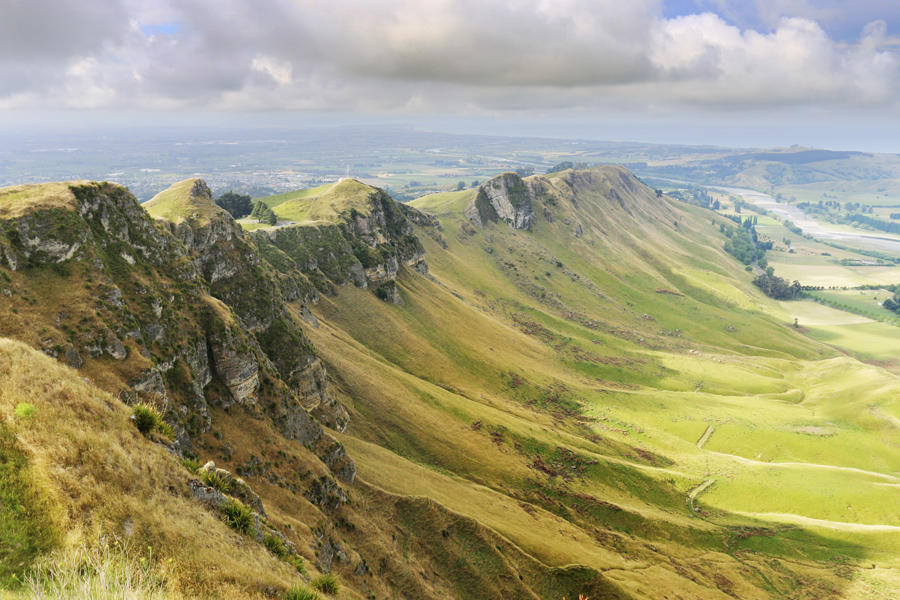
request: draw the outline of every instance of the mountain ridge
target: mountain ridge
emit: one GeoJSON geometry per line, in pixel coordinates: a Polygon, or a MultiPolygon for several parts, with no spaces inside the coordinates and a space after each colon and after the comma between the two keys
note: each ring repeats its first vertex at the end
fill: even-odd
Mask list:
{"type": "MultiPolygon", "coordinates": [[[[793,460],[799,477],[814,478],[802,465],[836,460],[827,440],[785,430],[785,423],[831,424],[832,435],[857,451],[845,466],[887,472],[898,458],[889,448],[875,459],[876,439],[856,432],[862,427],[889,437],[890,431],[831,400],[835,393],[859,395],[853,406],[872,404],[890,415],[895,408],[881,393],[898,387],[892,375],[863,368],[771,317],[772,305],[721,247],[720,216],[661,197],[619,166],[524,178],[505,173],[473,190],[424,197],[407,206],[362,183],[349,184],[367,203],[329,201],[332,217],[251,232],[215,206],[209,190],[197,180],[182,182],[158,197],[152,219],[122,187],[96,183],[55,184],[29,214],[16,196],[0,223],[0,292],[10,308],[0,335],[17,338],[63,361],[123,401],[156,400],[176,432],[175,451],[211,460],[245,479],[261,497],[270,521],[317,571],[338,573],[349,598],[398,593],[406,597],[656,597],[657,592],[708,597],[785,597],[785,590],[808,586],[798,597],[818,597],[829,589],[852,588],[828,566],[839,555],[885,563],[890,541],[866,534],[872,549],[740,515],[748,510],[731,491],[753,479],[766,490],[768,470],[793,460]],[[718,482],[688,503],[692,489],[712,477],[718,482]],[[840,368],[850,375],[841,383],[824,375],[840,368]],[[748,463],[754,443],[766,454],[748,463]],[[481,198],[478,224],[469,209],[481,198]]],[[[871,493],[859,474],[838,470],[828,475],[871,493]]],[[[186,498],[190,474],[165,477],[186,498]]],[[[791,513],[757,497],[753,512],[791,513]]],[[[276,587],[288,585],[289,574],[278,566],[269,578],[276,587]]],[[[229,584],[252,596],[254,584],[243,575],[229,584]]],[[[831,518],[842,497],[809,517],[831,518]]]]}

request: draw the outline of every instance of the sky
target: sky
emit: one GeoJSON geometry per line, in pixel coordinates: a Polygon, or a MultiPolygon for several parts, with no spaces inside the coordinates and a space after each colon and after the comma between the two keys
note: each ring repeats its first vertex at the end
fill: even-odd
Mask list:
{"type": "Polygon", "coordinates": [[[458,132],[754,146],[803,145],[900,152],[900,2],[881,0],[141,0],[0,0],[0,128],[128,126],[180,123],[246,125],[373,123],[407,124],[458,132]]]}

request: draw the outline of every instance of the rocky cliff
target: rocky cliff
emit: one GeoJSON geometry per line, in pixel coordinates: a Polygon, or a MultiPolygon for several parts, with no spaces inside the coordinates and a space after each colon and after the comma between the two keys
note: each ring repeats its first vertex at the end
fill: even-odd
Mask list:
{"type": "Polygon", "coordinates": [[[482,228],[490,222],[504,222],[514,229],[530,229],[534,221],[534,201],[537,193],[536,186],[540,184],[533,179],[524,180],[516,173],[505,173],[487,181],[480,186],[474,198],[465,211],[466,218],[478,228],[482,228]]]}
{"type": "MultiPolygon", "coordinates": [[[[258,418],[272,419],[284,435],[326,456],[335,453],[319,422],[342,430],[348,421],[347,411],[328,395],[325,368],[301,328],[304,304],[316,291],[297,268],[276,270],[227,213],[215,206],[204,182],[195,180],[149,206],[161,218],[154,220],[126,189],[109,183],[84,182],[17,187],[0,190],[0,294],[4,295],[4,319],[0,320],[0,335],[19,338],[74,366],[128,402],[149,401],[158,406],[177,433],[177,451],[191,453],[195,437],[210,429],[212,407],[239,407],[258,418]]],[[[352,480],[354,469],[337,459],[343,476],[352,480]]]]}
{"type": "Polygon", "coordinates": [[[400,298],[395,281],[401,268],[406,267],[422,273],[427,273],[424,248],[414,232],[411,218],[428,219],[413,208],[400,205],[383,191],[352,180],[344,180],[335,186],[334,194],[363,194],[366,200],[359,207],[337,208],[335,217],[327,221],[292,224],[256,234],[261,244],[270,243],[289,257],[321,293],[334,293],[336,286],[352,283],[358,287],[371,289],[382,300],[399,304],[400,298]]]}

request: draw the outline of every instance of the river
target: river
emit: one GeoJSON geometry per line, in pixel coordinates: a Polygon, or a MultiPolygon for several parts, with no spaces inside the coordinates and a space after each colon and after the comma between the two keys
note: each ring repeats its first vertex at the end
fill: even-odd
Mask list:
{"type": "Polygon", "coordinates": [[[900,255],[900,239],[876,232],[854,231],[848,231],[833,229],[822,223],[813,219],[796,206],[788,203],[780,202],[770,195],[765,193],[750,189],[719,186],[706,186],[712,189],[722,190],[727,193],[742,197],[750,203],[771,212],[781,218],[789,220],[802,229],[804,233],[825,241],[830,241],[848,246],[900,255]]]}

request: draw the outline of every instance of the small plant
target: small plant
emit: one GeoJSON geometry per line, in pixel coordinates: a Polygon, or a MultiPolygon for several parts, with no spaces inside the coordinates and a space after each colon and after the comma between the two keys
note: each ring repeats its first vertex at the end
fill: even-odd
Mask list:
{"type": "Polygon", "coordinates": [[[252,531],[253,519],[253,513],[251,509],[239,501],[231,499],[221,505],[220,510],[226,523],[238,532],[249,535],[252,531]]]}
{"type": "Polygon", "coordinates": [[[151,433],[156,432],[165,437],[170,438],[174,435],[171,428],[163,419],[161,414],[154,406],[145,403],[141,403],[134,406],[131,418],[138,430],[145,436],[151,433]]]}
{"type": "Polygon", "coordinates": [[[339,591],[339,584],[337,578],[331,574],[324,574],[317,577],[311,581],[311,585],[316,589],[324,593],[331,595],[336,595],[339,591]]]}
{"type": "Polygon", "coordinates": [[[209,469],[201,472],[201,479],[204,484],[217,490],[223,493],[229,493],[231,489],[231,482],[225,478],[221,476],[213,469],[209,469]]]}
{"type": "Polygon", "coordinates": [[[264,539],[264,544],[268,550],[278,557],[281,558],[287,555],[287,549],[283,541],[278,537],[274,535],[267,535],[264,539]]]}
{"type": "Polygon", "coordinates": [[[318,593],[301,585],[290,588],[284,595],[284,600],[320,600],[321,598],[318,593]]]}
{"type": "Polygon", "coordinates": [[[186,457],[181,460],[182,465],[192,474],[197,474],[201,465],[200,465],[199,461],[186,457]]]}
{"type": "Polygon", "coordinates": [[[287,560],[296,570],[299,574],[303,576],[307,576],[307,570],[304,562],[301,557],[296,555],[291,555],[287,560]]]}
{"type": "Polygon", "coordinates": [[[27,419],[31,417],[35,414],[36,410],[32,403],[18,403],[14,410],[16,417],[20,419],[27,419]]]}

